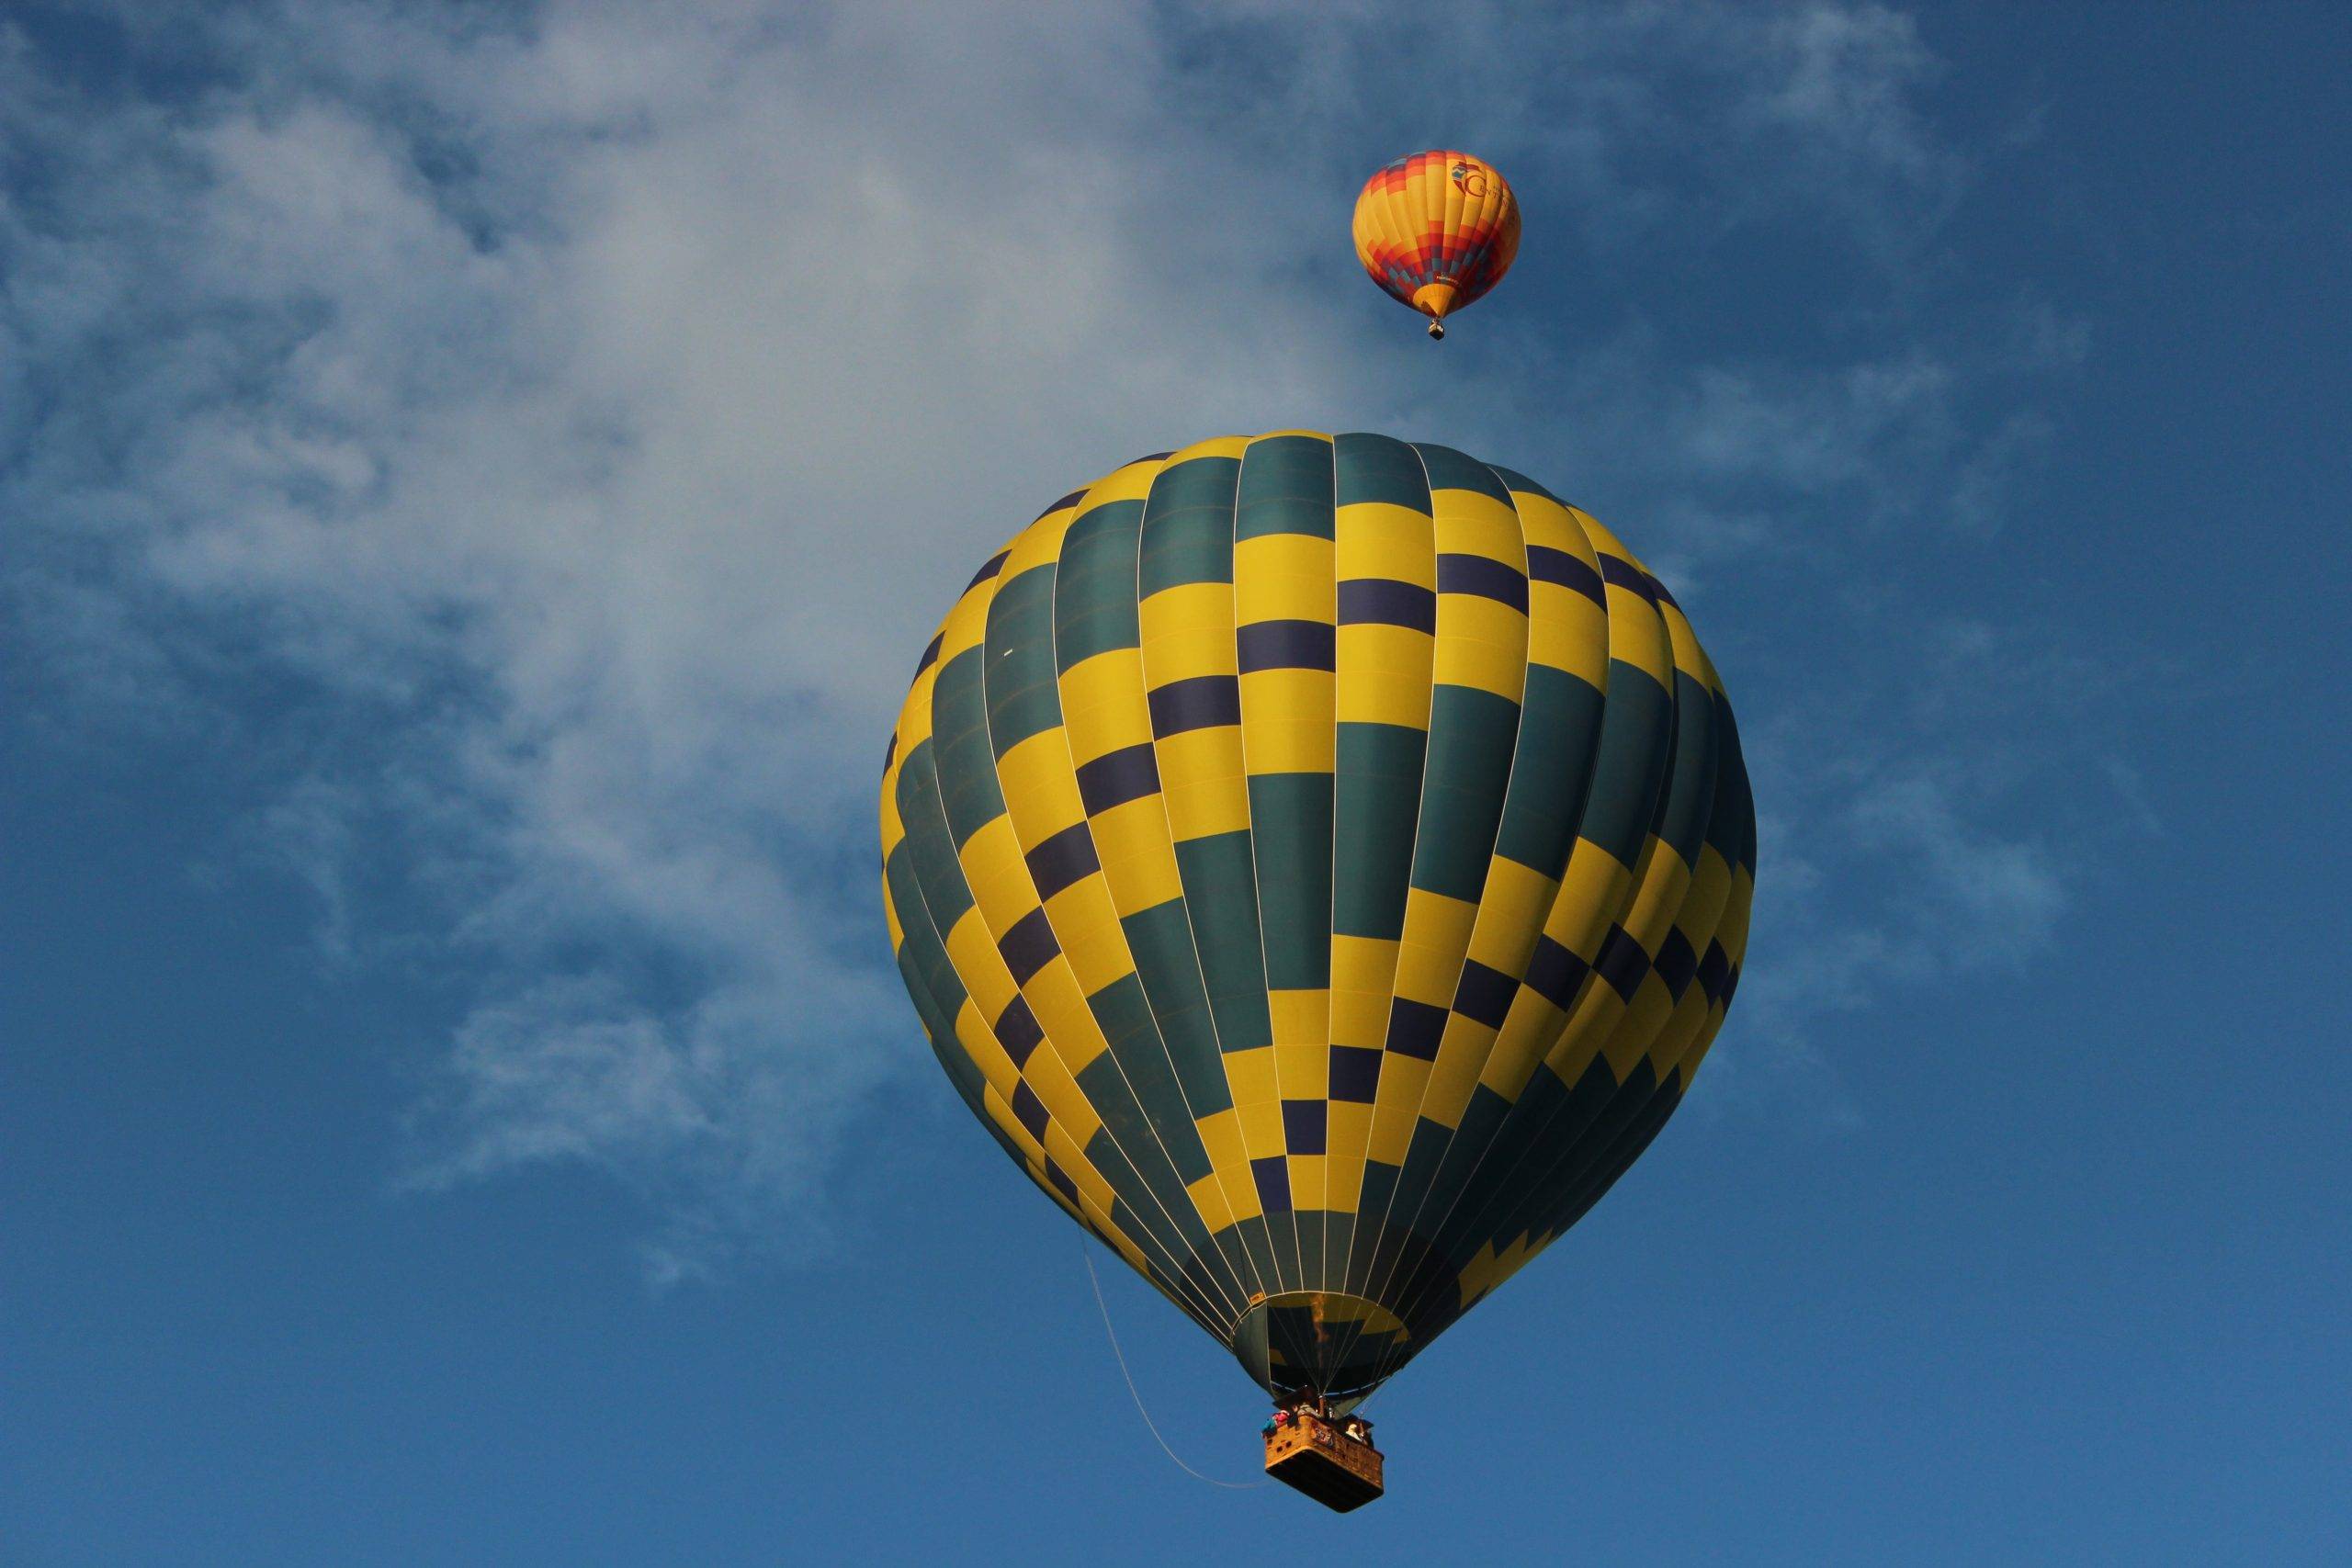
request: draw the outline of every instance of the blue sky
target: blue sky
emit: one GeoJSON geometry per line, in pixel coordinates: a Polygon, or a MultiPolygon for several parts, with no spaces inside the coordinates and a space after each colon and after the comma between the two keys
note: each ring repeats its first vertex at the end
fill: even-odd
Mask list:
{"type": "MultiPolygon", "coordinates": [[[[1328,1547],[1358,1561],[2340,1562],[2352,1555],[2342,851],[2351,211],[2339,99],[2352,18],[2338,7],[1145,6],[8,6],[0,29],[0,1562],[19,1563],[1164,1561],[1328,1547]],[[970,568],[1055,495],[1144,450],[1290,424],[1443,440],[1537,477],[1607,521],[1679,590],[1739,704],[1763,828],[1755,933],[1738,1008],[1676,1125],[1593,1214],[1380,1396],[1391,1496],[1342,1520],[1279,1490],[1216,1491],[1168,1463],[1127,1403],[1069,1227],[968,1122],[922,1047],[880,933],[869,790],[907,670],[970,568]],[[1437,349],[1354,269],[1346,208],[1365,172],[1405,150],[1454,144],[1503,166],[1529,214],[1519,266],[1437,349]]],[[[1227,1357],[1122,1270],[1103,1269],[1109,1306],[1161,1430],[1197,1469],[1248,1478],[1258,1397],[1227,1357]]]]}

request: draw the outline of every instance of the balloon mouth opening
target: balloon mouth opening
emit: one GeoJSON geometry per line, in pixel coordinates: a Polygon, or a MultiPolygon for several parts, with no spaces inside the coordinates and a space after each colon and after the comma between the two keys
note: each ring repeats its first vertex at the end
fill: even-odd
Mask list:
{"type": "Polygon", "coordinates": [[[1367,1298],[1339,1292],[1289,1292],[1254,1302],[1234,1330],[1232,1348],[1256,1381],[1273,1393],[1311,1389],[1344,1409],[1369,1394],[1414,1348],[1411,1333],[1391,1310],[1367,1298]]]}

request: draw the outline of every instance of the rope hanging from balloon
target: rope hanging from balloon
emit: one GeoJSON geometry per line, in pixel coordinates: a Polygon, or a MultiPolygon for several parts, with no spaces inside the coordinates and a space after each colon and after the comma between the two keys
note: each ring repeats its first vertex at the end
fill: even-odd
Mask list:
{"type": "Polygon", "coordinates": [[[1268,1484],[1263,1479],[1241,1483],[1219,1479],[1196,1471],[1174,1452],[1150,1417],[1131,1374],[1111,1321],[1093,1262],[1082,1236],[1079,1247],[1109,1341],[1133,1402],[1148,1430],[1168,1458],[1187,1474],[1214,1486],[1233,1490],[1250,1490],[1268,1484]]]}

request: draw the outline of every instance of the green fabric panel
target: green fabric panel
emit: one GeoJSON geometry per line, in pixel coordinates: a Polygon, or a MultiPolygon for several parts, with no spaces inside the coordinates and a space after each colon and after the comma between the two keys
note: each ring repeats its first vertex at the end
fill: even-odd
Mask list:
{"type": "Polygon", "coordinates": [[[1327,773],[1252,775],[1248,781],[1259,900],[1265,945],[1266,984],[1272,989],[1323,988],[1329,984],[1329,931],[1332,892],[1333,777],[1327,773]]]}
{"type": "MultiPolygon", "coordinates": [[[[1148,1130],[1133,1125],[1131,1105],[1119,1105],[1114,1089],[1114,1108],[1080,1150],[1115,1194],[1112,1221],[1148,1251],[1157,1251],[1170,1283],[1183,1281],[1178,1292],[1212,1323],[1229,1315],[1248,1295],[1234,1283],[1218,1292],[1194,1283],[1202,1259],[1185,1223],[1198,1235],[1199,1247],[1210,1247],[1205,1230],[1187,1199],[1181,1209],[1170,1206],[1162,1193],[1146,1181],[1127,1156],[1136,1147],[1130,1136],[1148,1139],[1148,1130]],[[1131,1123],[1122,1130],[1113,1116],[1131,1123]]],[[[1163,1174],[1169,1167],[1155,1152],[1150,1156],[1163,1174]]],[[[1108,1061],[1098,1058],[1082,1079],[1108,1061]]],[[[1093,1081],[1099,1088],[1105,1080],[1097,1076],[1093,1081]]]]}
{"type": "Polygon", "coordinates": [[[1440,684],[1433,689],[1430,748],[1411,877],[1414,887],[1473,902],[1480,898],[1494,847],[1509,779],[1521,705],[1480,689],[1440,684]]]}
{"type": "Polygon", "coordinates": [[[1175,849],[1186,907],[1190,912],[1204,979],[1222,1049],[1227,1053],[1271,1044],[1272,1039],[1250,834],[1245,829],[1176,843],[1175,849]]]}
{"type": "Polygon", "coordinates": [[[1530,665],[1511,775],[1495,852],[1555,879],[1564,871],[1587,801],[1605,705],[1602,694],[1579,676],[1543,665],[1530,665]]]}
{"type": "Polygon", "coordinates": [[[1204,1117],[1231,1107],[1230,1088],[1223,1067],[1184,901],[1178,897],[1124,918],[1121,922],[1143,991],[1194,1116],[1204,1117]]]}
{"type": "Polygon", "coordinates": [[[990,604],[985,637],[985,684],[992,755],[1001,758],[1019,742],[1059,725],[1061,717],[1054,658],[1052,613],[1057,573],[1050,562],[1001,582],[990,604]]]}
{"type": "Polygon", "coordinates": [[[898,789],[899,811],[908,833],[901,846],[910,853],[922,897],[942,942],[974,902],[947,832],[933,763],[934,743],[928,738],[910,751],[900,768],[898,789]]]}
{"type": "Polygon", "coordinates": [[[1344,722],[1337,727],[1332,927],[1335,934],[1391,940],[1401,937],[1428,738],[1425,732],[1407,727],[1344,722]]]}
{"type": "Polygon", "coordinates": [[[1253,442],[1244,453],[1238,485],[1235,536],[1238,540],[1276,534],[1311,535],[1328,539],[1334,537],[1333,500],[1333,449],[1330,443],[1310,436],[1276,436],[1253,442]]]}
{"type": "Polygon", "coordinates": [[[977,648],[965,650],[940,668],[933,694],[933,745],[938,785],[955,842],[959,845],[1006,810],[995,771],[993,751],[989,744],[983,684],[984,651],[977,648]]]}
{"type": "Polygon", "coordinates": [[[1591,792],[1579,833],[1630,868],[1637,863],[1646,832],[1654,819],[1670,751],[1673,718],[1669,695],[1648,672],[1621,660],[1610,661],[1606,702],[1591,792]]]}
{"type": "Polygon", "coordinates": [[[1194,458],[1163,468],[1153,483],[1145,507],[1136,596],[1143,599],[1167,588],[1190,583],[1231,581],[1233,520],[1239,459],[1217,457],[1194,458]]]}
{"type": "Polygon", "coordinates": [[[1386,436],[1362,433],[1345,433],[1334,440],[1337,500],[1340,505],[1371,502],[1391,503],[1427,514],[1430,510],[1430,488],[1420,458],[1409,445],[1386,436]]]}
{"type": "Polygon", "coordinates": [[[1675,680],[1675,740],[1668,777],[1656,829],[1658,838],[1688,864],[1694,864],[1714,799],[1717,760],[1713,697],[1700,682],[1678,671],[1675,680]]]}
{"type": "Polygon", "coordinates": [[[982,1096],[986,1079],[955,1033],[955,1019],[967,998],[960,981],[949,965],[922,901],[912,862],[902,842],[885,865],[893,900],[899,909],[904,934],[897,958],[900,973],[925,1028],[931,1048],[967,1107],[988,1125],[982,1096]]]}
{"type": "MultiPolygon", "coordinates": [[[[1079,1087],[1103,1124],[1103,1129],[1125,1156],[1124,1163],[1114,1154],[1113,1167],[1132,1166],[1148,1192],[1156,1227],[1182,1238],[1182,1253],[1196,1254],[1211,1246],[1205,1225],[1179,1179],[1172,1144],[1162,1145],[1170,1122],[1144,1103],[1114,1050],[1097,1056],[1075,1076],[1079,1087]]],[[[1191,1124],[1179,1107],[1173,1109],[1173,1122],[1189,1129],[1191,1124]]],[[[1200,1175],[1209,1174],[1207,1156],[1196,1148],[1200,1175]]],[[[1114,1180],[1114,1187],[1126,1196],[1126,1187],[1114,1180]]]]}
{"type": "Polygon", "coordinates": [[[1413,443],[1413,447],[1426,468],[1430,490],[1457,489],[1481,493],[1507,506],[1510,504],[1510,492],[1492,469],[1455,449],[1441,446],[1413,443]]]}
{"type": "Polygon", "coordinates": [[[1057,671],[1066,671],[1088,658],[1108,650],[1139,646],[1139,629],[1136,590],[1137,552],[1144,506],[1140,501],[1113,502],[1095,507],[1077,519],[1064,536],[1054,596],[1053,632],[1057,671]]]}
{"type": "Polygon", "coordinates": [[[1110,1044],[1109,1057],[1115,1059],[1134,1096],[1167,1149],[1180,1177],[1187,1184],[1209,1174],[1212,1167],[1194,1123],[1194,1116],[1206,1113],[1191,1107],[1171,1066],[1137,976],[1128,975],[1088,997],[1088,1004],[1110,1044]]]}
{"type": "Polygon", "coordinates": [[[1488,463],[1487,468],[1512,491],[1532,493],[1563,506],[1567,505],[1544,486],[1511,469],[1488,463]]]}

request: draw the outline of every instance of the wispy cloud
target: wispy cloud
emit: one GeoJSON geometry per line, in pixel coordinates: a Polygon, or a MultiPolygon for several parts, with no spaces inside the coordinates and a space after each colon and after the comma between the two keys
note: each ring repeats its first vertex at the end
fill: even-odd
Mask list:
{"type": "MultiPolygon", "coordinates": [[[[1988,385],[2041,371],[1906,313],[1913,265],[1969,172],[1915,107],[1933,65],[1906,18],[1873,6],[1468,8],[1436,28],[1378,12],[1316,7],[548,6],[505,12],[356,4],[94,13],[106,71],[18,29],[0,52],[0,116],[12,171],[0,221],[0,505],[14,521],[7,610],[66,709],[266,738],[288,761],[261,833],[319,896],[329,952],[437,953],[474,997],[412,1120],[410,1185],[431,1189],[550,1162],[591,1166],[644,1190],[667,1218],[648,1267],[673,1279],[776,1215],[803,1219],[849,1117],[921,1059],[874,915],[869,788],[911,654],[973,561],[1066,485],[1168,441],[1299,422],[1446,433],[1638,510],[1626,530],[1704,582],[1739,560],[1804,549],[1806,529],[1960,510],[1987,527],[2034,426],[1985,417],[1988,385]],[[1353,332],[1356,281],[1332,239],[1351,180],[1399,134],[1370,82],[1422,106],[1430,134],[1523,157],[1599,264],[1785,220],[1834,229],[1874,280],[1865,319],[1804,353],[1700,356],[1640,319],[1560,345],[1487,350],[1534,399],[1466,400],[1423,392],[1415,335],[1353,332]]],[[[1967,790],[1892,758],[1841,798],[1765,800],[1809,824],[1768,863],[1859,998],[1928,935],[1854,921],[1804,885],[1926,855],[1951,927],[2055,919],[2064,874],[1984,827],[1967,790]]]]}

